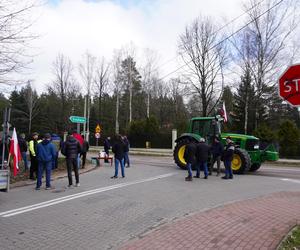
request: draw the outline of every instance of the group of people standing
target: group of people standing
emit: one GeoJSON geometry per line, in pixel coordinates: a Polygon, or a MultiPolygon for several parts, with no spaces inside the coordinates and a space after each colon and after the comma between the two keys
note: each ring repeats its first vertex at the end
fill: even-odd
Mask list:
{"type": "Polygon", "coordinates": [[[200,178],[200,170],[202,169],[204,172],[204,179],[208,179],[208,175],[212,175],[213,166],[217,161],[217,176],[220,176],[220,171],[221,159],[224,163],[225,169],[225,174],[222,179],[233,179],[233,174],[231,166],[232,161],[235,148],[234,144],[230,137],[226,137],[226,145],[224,149],[223,145],[218,137],[215,137],[213,142],[211,146],[206,143],[204,138],[200,139],[199,143],[194,142],[190,142],[186,147],[184,155],[184,158],[187,164],[188,176],[184,179],[187,181],[193,181],[192,167],[195,166],[196,170],[196,174],[193,178],[200,178]],[[208,161],[211,153],[211,161],[208,167],[208,161]]]}
{"type": "Polygon", "coordinates": [[[66,141],[62,141],[55,133],[51,136],[48,132],[39,140],[39,133],[33,133],[32,138],[27,145],[24,134],[20,134],[18,140],[22,157],[24,162],[25,171],[29,169],[27,158],[27,151],[29,147],[30,163],[31,161],[30,168],[29,178],[33,180],[37,179],[36,190],[40,190],[42,183],[42,177],[45,170],[46,176],[46,189],[51,189],[51,174],[52,170],[58,167],[58,158],[59,150],[66,158],[66,162],[68,175],[69,187],[72,187],[73,183],[72,178],[72,169],[75,174],[76,186],[80,186],[78,169],[79,169],[81,156],[82,158],[82,168],[85,168],[86,156],[89,149],[89,143],[80,135],[74,131],[68,133],[66,141]]]}

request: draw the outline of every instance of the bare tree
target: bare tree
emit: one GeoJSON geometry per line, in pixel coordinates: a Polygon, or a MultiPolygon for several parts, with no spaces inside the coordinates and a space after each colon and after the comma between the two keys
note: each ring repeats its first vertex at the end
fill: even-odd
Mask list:
{"type": "Polygon", "coordinates": [[[190,83],[191,87],[191,95],[198,95],[201,101],[202,116],[208,116],[214,109],[221,97],[224,82],[223,71],[227,56],[225,43],[219,43],[221,37],[212,21],[208,18],[201,17],[196,19],[191,25],[187,26],[184,33],[180,36],[179,51],[182,59],[186,65],[187,70],[185,75],[186,81],[190,83]],[[219,92],[219,96],[217,97],[217,92],[219,92]]]}
{"type": "Polygon", "coordinates": [[[151,93],[153,89],[155,84],[157,83],[158,75],[158,70],[157,65],[158,57],[156,53],[152,50],[148,49],[145,49],[144,54],[145,62],[143,67],[141,71],[142,73],[142,87],[145,92],[147,96],[146,106],[147,110],[147,118],[151,117],[150,116],[150,103],[151,93]]]}
{"type": "Polygon", "coordinates": [[[12,73],[20,72],[27,64],[31,62],[31,57],[27,53],[29,45],[32,40],[38,37],[29,31],[33,23],[31,19],[32,10],[36,7],[39,1],[35,0],[26,0],[22,1],[16,0],[2,0],[0,3],[0,84],[11,85],[16,83],[16,80],[10,79],[8,75],[12,73]]]}
{"type": "Polygon", "coordinates": [[[113,80],[114,93],[116,97],[116,110],[115,115],[116,113],[115,120],[115,133],[118,134],[119,132],[119,112],[120,100],[120,96],[123,90],[123,82],[121,78],[120,72],[121,72],[122,57],[122,53],[121,50],[116,50],[114,53],[114,57],[112,62],[113,80]]]}
{"type": "Polygon", "coordinates": [[[102,117],[102,101],[103,95],[105,92],[107,88],[109,83],[110,65],[106,62],[104,57],[102,57],[99,61],[97,66],[96,69],[94,80],[94,82],[95,92],[96,92],[98,97],[99,113],[98,112],[99,117],[102,117]]]}
{"type": "Polygon", "coordinates": [[[96,58],[93,56],[88,52],[86,52],[83,57],[83,62],[79,64],[79,71],[83,81],[86,88],[87,102],[87,119],[86,130],[88,131],[85,131],[85,123],[84,126],[84,134],[87,133],[87,139],[85,134],[85,138],[89,141],[89,123],[90,111],[91,93],[91,89],[94,77],[95,72],[95,64],[96,58]]]}
{"type": "Polygon", "coordinates": [[[129,124],[132,120],[132,106],[133,88],[133,81],[132,77],[134,64],[133,66],[133,58],[135,57],[136,51],[135,45],[132,43],[129,44],[122,49],[124,56],[127,60],[128,64],[127,66],[129,70],[128,74],[128,78],[129,96],[129,124]]]}
{"type": "Polygon", "coordinates": [[[58,95],[61,102],[61,105],[60,110],[61,116],[60,120],[64,125],[67,121],[67,101],[69,96],[77,87],[74,81],[73,73],[74,69],[72,65],[72,63],[70,59],[62,54],[58,54],[54,62],[53,63],[52,68],[53,74],[55,78],[52,83],[52,84],[47,87],[52,90],[58,95]]]}
{"type": "MultiPolygon", "coordinates": [[[[283,2],[281,1],[268,0],[263,4],[256,0],[251,0],[244,5],[244,7],[248,16],[247,23],[249,23],[242,33],[232,39],[232,43],[235,49],[235,57],[237,64],[241,70],[243,75],[250,74],[255,92],[255,100],[251,100],[254,104],[255,120],[255,130],[258,126],[258,124],[264,114],[260,111],[267,108],[269,100],[273,98],[276,91],[275,85],[278,74],[286,64],[288,64],[293,55],[289,56],[291,50],[286,50],[291,36],[296,29],[295,14],[295,3],[300,2],[296,0],[283,2]]],[[[244,128],[246,128],[248,121],[246,118],[244,128]]],[[[248,116],[249,111],[245,110],[245,114],[248,116]]],[[[244,109],[248,109],[247,104],[244,109]]],[[[297,50],[295,47],[293,52],[297,50]]]]}

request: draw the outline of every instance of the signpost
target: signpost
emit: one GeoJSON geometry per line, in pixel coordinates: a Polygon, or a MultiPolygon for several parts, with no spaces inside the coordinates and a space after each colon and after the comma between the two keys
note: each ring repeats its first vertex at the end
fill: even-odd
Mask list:
{"type": "Polygon", "coordinates": [[[86,123],[86,118],[85,117],[75,116],[70,116],[69,119],[72,123],[77,123],[82,124],[86,123]]]}
{"type": "Polygon", "coordinates": [[[98,147],[99,139],[101,135],[100,132],[101,134],[101,128],[100,124],[97,124],[96,128],[95,129],[95,133],[96,143],[96,147],[97,145],[98,147]]]}
{"type": "Polygon", "coordinates": [[[287,68],[284,73],[280,76],[279,81],[279,95],[280,97],[291,105],[295,107],[300,107],[300,64],[296,64],[298,65],[293,65],[287,68]]]}
{"type": "Polygon", "coordinates": [[[80,134],[80,124],[84,124],[86,123],[86,119],[85,117],[75,116],[70,116],[69,119],[72,123],[77,123],[77,133],[80,134]]]}

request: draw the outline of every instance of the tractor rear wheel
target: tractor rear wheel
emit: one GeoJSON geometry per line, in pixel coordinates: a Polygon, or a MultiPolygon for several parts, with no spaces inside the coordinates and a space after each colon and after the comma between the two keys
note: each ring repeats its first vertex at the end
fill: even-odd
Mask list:
{"type": "Polygon", "coordinates": [[[185,149],[187,144],[189,144],[190,140],[186,139],[179,140],[176,144],[173,154],[174,160],[178,167],[180,167],[182,169],[186,170],[186,161],[184,159],[184,155],[185,149]]]}
{"type": "Polygon", "coordinates": [[[251,159],[247,151],[244,150],[240,148],[236,148],[234,152],[232,163],[232,169],[234,174],[243,174],[249,171],[251,164],[251,159]]]}
{"type": "Polygon", "coordinates": [[[250,172],[254,172],[258,170],[261,166],[261,163],[255,163],[251,165],[250,172]]]}

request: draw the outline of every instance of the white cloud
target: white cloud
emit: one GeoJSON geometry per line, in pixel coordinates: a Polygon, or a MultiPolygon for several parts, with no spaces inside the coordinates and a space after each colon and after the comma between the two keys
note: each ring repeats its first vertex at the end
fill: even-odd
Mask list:
{"type": "MultiPolygon", "coordinates": [[[[162,63],[176,56],[177,44],[179,34],[183,31],[185,26],[195,18],[201,14],[219,18],[224,16],[230,18],[237,16],[242,12],[239,0],[230,0],[224,1],[212,0],[208,1],[204,0],[156,0],[142,1],[138,4],[131,4],[126,7],[112,1],[100,1],[88,2],[81,0],[62,0],[58,5],[44,5],[38,11],[41,15],[34,27],[35,31],[42,36],[34,42],[34,46],[38,48],[38,54],[34,59],[32,66],[31,77],[35,82],[38,92],[44,90],[45,84],[50,83],[53,77],[51,71],[52,63],[58,53],[62,53],[68,56],[76,67],[81,59],[81,57],[87,50],[96,56],[103,56],[110,60],[114,49],[118,49],[132,41],[139,48],[149,48],[157,51],[161,56],[162,63]]],[[[167,73],[177,66],[173,63],[165,65],[164,73],[167,73]]]]}

